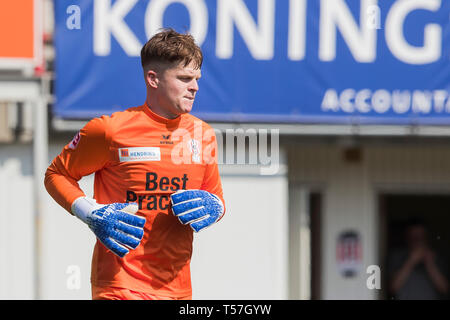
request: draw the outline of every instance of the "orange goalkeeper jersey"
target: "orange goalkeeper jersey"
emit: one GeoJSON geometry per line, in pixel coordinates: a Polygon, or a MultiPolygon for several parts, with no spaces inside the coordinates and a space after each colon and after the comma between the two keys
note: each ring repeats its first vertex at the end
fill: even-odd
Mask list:
{"type": "Polygon", "coordinates": [[[208,124],[189,114],[184,114],[175,119],[165,119],[152,112],[148,106],[144,105],[91,120],[84,127],[53,161],[46,172],[45,185],[51,196],[69,212],[74,199],[85,195],[76,182],[85,176],[95,172],[94,189],[94,197],[100,205],[116,202],[137,202],[140,208],[137,214],[145,217],[144,235],[140,245],[122,258],[116,256],[97,239],[93,254],[91,280],[93,285],[119,287],[164,296],[180,297],[191,295],[190,261],[192,252],[193,230],[187,225],[182,225],[172,213],[170,206],[170,194],[180,189],[200,189],[208,191],[220,197],[224,203],[217,163],[217,145],[214,131],[208,124]]]}

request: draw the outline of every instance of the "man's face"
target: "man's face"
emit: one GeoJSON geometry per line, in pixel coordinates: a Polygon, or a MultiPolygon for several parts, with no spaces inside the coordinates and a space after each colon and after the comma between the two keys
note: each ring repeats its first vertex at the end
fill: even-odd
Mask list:
{"type": "Polygon", "coordinates": [[[422,226],[418,225],[416,226],[411,226],[407,229],[407,233],[406,234],[408,246],[411,248],[415,248],[423,246],[427,244],[427,234],[426,229],[422,226]]]}
{"type": "Polygon", "coordinates": [[[162,107],[169,117],[174,118],[181,114],[187,113],[191,111],[198,88],[198,81],[201,76],[201,70],[194,67],[194,63],[192,62],[187,66],[185,67],[181,64],[168,68],[161,72],[157,79],[159,80],[157,93],[158,97],[158,104],[162,107]]]}

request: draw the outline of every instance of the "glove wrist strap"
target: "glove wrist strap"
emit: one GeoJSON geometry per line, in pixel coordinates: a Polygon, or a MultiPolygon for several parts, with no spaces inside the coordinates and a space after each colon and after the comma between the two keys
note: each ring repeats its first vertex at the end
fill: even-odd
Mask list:
{"type": "Polygon", "coordinates": [[[72,205],[71,208],[72,213],[81,220],[86,223],[87,223],[87,218],[91,213],[93,209],[96,204],[96,200],[86,197],[80,197],[75,200],[72,205]]]}

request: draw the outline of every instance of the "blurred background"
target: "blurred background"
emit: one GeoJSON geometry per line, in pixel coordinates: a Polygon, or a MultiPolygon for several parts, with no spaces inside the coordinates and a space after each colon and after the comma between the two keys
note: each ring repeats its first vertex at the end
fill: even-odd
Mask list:
{"type": "MultiPolygon", "coordinates": [[[[192,263],[193,299],[448,299],[450,224],[450,1],[444,0],[36,0],[0,1],[0,299],[90,299],[90,264],[95,238],[88,228],[57,205],[43,187],[45,168],[90,118],[143,104],[146,92],[139,57],[141,47],[161,26],[192,33],[204,54],[202,76],[193,114],[209,122],[215,129],[220,148],[219,157],[227,214],[219,224],[195,236],[192,263]],[[417,248],[427,248],[412,259],[417,248]]],[[[93,175],[80,180],[81,188],[92,197],[93,175]]]]}

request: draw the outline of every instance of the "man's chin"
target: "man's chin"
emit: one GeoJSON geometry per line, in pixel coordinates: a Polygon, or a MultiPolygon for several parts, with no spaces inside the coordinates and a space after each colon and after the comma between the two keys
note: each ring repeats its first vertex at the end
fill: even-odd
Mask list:
{"type": "Polygon", "coordinates": [[[190,106],[183,106],[185,107],[181,108],[181,112],[184,113],[188,113],[192,111],[192,105],[190,106]]]}

